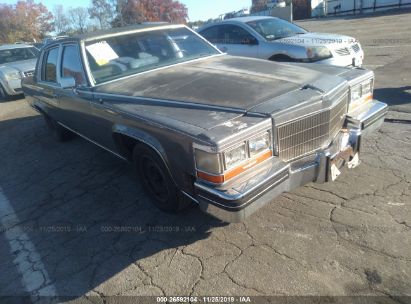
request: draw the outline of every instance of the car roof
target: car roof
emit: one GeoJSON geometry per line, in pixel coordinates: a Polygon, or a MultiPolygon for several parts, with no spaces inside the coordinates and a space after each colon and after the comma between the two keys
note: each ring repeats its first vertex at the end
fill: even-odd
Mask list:
{"type": "Polygon", "coordinates": [[[259,20],[272,19],[280,19],[276,17],[266,16],[248,16],[244,17],[240,17],[232,18],[216,22],[206,24],[197,31],[200,32],[205,29],[217,25],[233,23],[246,23],[259,20]]]}
{"type": "Polygon", "coordinates": [[[33,47],[32,45],[28,44],[2,44],[4,45],[0,45],[0,50],[7,50],[11,49],[24,48],[33,47]]]}
{"type": "Polygon", "coordinates": [[[245,17],[239,17],[227,19],[222,21],[221,23],[233,21],[238,22],[245,23],[259,20],[270,19],[277,19],[279,18],[268,16],[247,16],[245,17]]]}

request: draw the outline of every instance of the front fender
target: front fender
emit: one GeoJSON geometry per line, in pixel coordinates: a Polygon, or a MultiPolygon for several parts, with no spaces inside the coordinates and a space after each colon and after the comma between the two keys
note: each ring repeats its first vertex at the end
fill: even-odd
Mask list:
{"type": "Polygon", "coordinates": [[[145,144],[152,148],[161,158],[168,169],[171,176],[174,177],[170,169],[169,159],[168,158],[165,150],[159,141],[154,137],[148,133],[144,131],[130,127],[118,124],[113,126],[113,133],[114,137],[117,134],[126,136],[137,141],[145,144]]]}

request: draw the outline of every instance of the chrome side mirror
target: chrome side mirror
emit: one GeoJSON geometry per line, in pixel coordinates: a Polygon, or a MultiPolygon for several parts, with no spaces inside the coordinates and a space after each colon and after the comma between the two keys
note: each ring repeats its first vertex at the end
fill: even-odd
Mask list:
{"type": "Polygon", "coordinates": [[[74,77],[62,77],[60,80],[60,85],[62,89],[74,88],[76,85],[76,83],[74,77]]]}

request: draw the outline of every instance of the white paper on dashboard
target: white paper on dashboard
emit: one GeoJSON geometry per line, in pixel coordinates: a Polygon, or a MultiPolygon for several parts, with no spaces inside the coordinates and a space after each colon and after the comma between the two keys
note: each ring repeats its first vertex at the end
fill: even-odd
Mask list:
{"type": "Polygon", "coordinates": [[[86,48],[99,66],[106,64],[112,60],[120,57],[117,54],[112,48],[106,41],[102,41],[86,46],[86,48]]]}

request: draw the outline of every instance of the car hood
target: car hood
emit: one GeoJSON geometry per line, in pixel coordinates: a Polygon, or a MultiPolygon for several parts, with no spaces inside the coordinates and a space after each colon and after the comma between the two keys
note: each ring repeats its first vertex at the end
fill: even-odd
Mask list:
{"type": "Polygon", "coordinates": [[[306,85],[315,82],[324,77],[323,73],[308,68],[248,58],[225,56],[219,56],[213,58],[182,64],[138,75],[97,86],[96,93],[102,93],[111,94],[178,101],[241,109],[245,111],[259,104],[290,91],[299,89],[306,85]]]}
{"type": "Polygon", "coordinates": [[[7,63],[3,64],[0,65],[0,69],[3,70],[16,70],[20,72],[31,71],[33,71],[35,68],[37,59],[30,59],[28,60],[20,61],[7,63]]]}
{"type": "Polygon", "coordinates": [[[322,33],[312,32],[308,32],[310,33],[301,34],[288,37],[281,39],[273,41],[276,42],[310,47],[315,46],[327,46],[332,48],[336,48],[344,46],[351,45],[357,42],[356,39],[348,36],[337,34],[322,33]]]}
{"type": "MultiPolygon", "coordinates": [[[[307,86],[316,88],[323,93],[330,91],[340,84],[345,82],[341,77],[329,75],[305,67],[283,63],[278,63],[255,59],[223,55],[206,59],[189,62],[119,80],[109,83],[96,86],[95,91],[97,99],[103,92],[104,99],[117,100],[123,96],[127,97],[128,103],[112,103],[116,107],[121,107],[122,112],[139,113],[148,109],[157,115],[179,120],[202,128],[209,129],[241,115],[252,112],[257,113],[258,106],[292,91],[298,91],[307,86]],[[210,118],[199,119],[195,109],[202,109],[201,113],[210,113],[210,118]],[[170,102],[177,102],[174,108],[170,102]]],[[[257,114],[269,115],[265,106],[264,111],[257,114]]]]}

